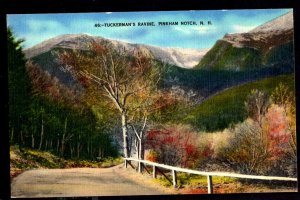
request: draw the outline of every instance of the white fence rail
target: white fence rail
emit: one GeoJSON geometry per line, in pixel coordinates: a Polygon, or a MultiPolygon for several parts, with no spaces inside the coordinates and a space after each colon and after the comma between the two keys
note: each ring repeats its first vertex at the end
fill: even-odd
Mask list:
{"type": "MultiPolygon", "coordinates": [[[[285,177],[265,176],[249,175],[233,173],[223,172],[210,172],[200,171],[183,168],[166,165],[153,162],[145,160],[141,160],[132,158],[124,158],[125,164],[126,169],[129,163],[132,167],[130,161],[134,161],[138,163],[138,172],[140,172],[141,173],[143,169],[143,165],[149,165],[153,167],[153,178],[157,178],[157,171],[161,168],[171,170],[172,174],[172,183],[175,188],[177,185],[177,172],[182,172],[192,174],[207,176],[208,192],[209,194],[213,193],[213,187],[212,176],[219,176],[237,178],[251,179],[260,180],[271,180],[284,181],[288,181],[297,182],[297,178],[285,177]]],[[[167,179],[169,178],[166,176],[161,172],[167,179]]]]}

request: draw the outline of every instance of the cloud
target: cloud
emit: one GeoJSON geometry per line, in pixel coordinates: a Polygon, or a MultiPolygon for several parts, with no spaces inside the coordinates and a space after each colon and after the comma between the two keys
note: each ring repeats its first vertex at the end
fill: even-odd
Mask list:
{"type": "Polygon", "coordinates": [[[54,20],[34,19],[29,19],[25,21],[25,25],[24,32],[22,35],[25,40],[25,48],[30,47],[40,42],[58,35],[63,34],[67,31],[67,29],[64,25],[59,22],[54,20]]]}
{"type": "Polygon", "coordinates": [[[210,26],[204,26],[190,27],[186,27],[178,26],[173,29],[182,33],[182,34],[189,35],[202,35],[211,34],[217,31],[217,28],[212,26],[208,27],[210,26]]]}
{"type": "Polygon", "coordinates": [[[39,33],[48,32],[56,31],[61,30],[66,28],[62,25],[62,24],[57,21],[53,20],[45,20],[33,19],[29,19],[31,20],[27,20],[26,22],[28,29],[32,32],[41,32],[39,33]]]}
{"type": "Polygon", "coordinates": [[[255,28],[257,26],[249,25],[233,25],[232,30],[233,28],[233,33],[244,33],[249,31],[255,28]]]}

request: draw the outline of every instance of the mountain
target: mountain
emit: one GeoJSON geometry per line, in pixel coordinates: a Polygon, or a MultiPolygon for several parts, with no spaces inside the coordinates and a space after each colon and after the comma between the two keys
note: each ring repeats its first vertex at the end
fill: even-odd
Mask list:
{"type": "Polygon", "coordinates": [[[25,50],[25,54],[27,58],[32,58],[56,48],[73,49],[87,49],[87,45],[93,42],[101,44],[105,43],[111,45],[115,48],[124,50],[131,53],[136,52],[140,52],[148,56],[161,61],[184,68],[190,68],[194,67],[205,54],[209,49],[200,49],[178,48],[164,48],[160,47],[141,44],[133,44],[121,41],[106,39],[102,37],[91,36],[86,34],[67,34],[65,35],[61,35],[47,40],[32,47],[25,50]]]}
{"type": "Polygon", "coordinates": [[[215,44],[200,61],[196,68],[209,69],[235,70],[236,71],[254,69],[265,67],[286,67],[292,70],[294,61],[293,58],[293,37],[294,33],[293,26],[293,12],[288,12],[288,13],[261,25],[246,33],[242,33],[226,34],[222,39],[218,40],[215,44]]]}
{"type": "Polygon", "coordinates": [[[212,95],[221,91],[240,84],[282,74],[293,72],[293,22],[292,13],[289,13],[262,25],[246,33],[232,34],[227,34],[220,40],[210,50],[206,49],[163,48],[159,47],[141,44],[135,44],[82,34],[72,34],[62,35],[52,38],[25,50],[26,57],[30,59],[33,63],[38,65],[40,75],[43,71],[49,77],[55,79],[53,82],[57,82],[77,94],[80,94],[83,88],[81,84],[73,78],[72,74],[62,68],[58,62],[56,53],[62,50],[73,49],[88,50],[88,44],[95,42],[101,45],[106,45],[117,50],[125,51],[134,56],[137,52],[158,60],[163,61],[175,66],[170,67],[164,75],[161,87],[164,89],[170,89],[175,94],[181,94],[183,97],[192,94],[193,103],[199,104],[212,95]],[[200,61],[196,67],[192,67],[200,61]]]}

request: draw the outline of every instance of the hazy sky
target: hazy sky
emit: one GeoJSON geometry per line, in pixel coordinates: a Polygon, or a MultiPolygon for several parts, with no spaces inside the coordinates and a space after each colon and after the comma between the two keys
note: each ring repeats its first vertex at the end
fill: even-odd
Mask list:
{"type": "Polygon", "coordinates": [[[7,22],[17,37],[25,39],[24,47],[28,48],[45,40],[61,34],[73,34],[84,33],[92,35],[134,43],[140,43],[164,47],[204,48],[210,48],[217,40],[221,38],[227,33],[231,33],[246,32],[266,22],[290,11],[289,9],[265,9],[261,10],[228,10],[206,11],[186,11],[140,12],[79,13],[61,14],[13,14],[7,16],[7,22]],[[114,27],[95,27],[96,23],[104,24],[105,23],[132,23],[136,23],[136,26],[114,27]],[[158,22],[179,22],[178,26],[158,26],[158,22]],[[154,22],[155,26],[137,26],[137,22],[154,22]],[[194,21],[198,24],[185,26],[180,24],[181,21],[194,21]],[[199,26],[200,21],[204,22],[211,21],[212,25],[199,26]]]}

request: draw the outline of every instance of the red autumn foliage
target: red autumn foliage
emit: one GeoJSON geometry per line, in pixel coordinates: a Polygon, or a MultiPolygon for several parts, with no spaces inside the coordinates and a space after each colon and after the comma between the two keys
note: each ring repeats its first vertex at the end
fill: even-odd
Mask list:
{"type": "Polygon", "coordinates": [[[102,55],[108,52],[106,48],[103,46],[96,43],[93,43],[91,46],[92,51],[97,55],[102,55]]]}
{"type": "Polygon", "coordinates": [[[164,91],[162,92],[160,92],[162,93],[154,97],[153,110],[162,110],[177,103],[177,100],[172,97],[170,93],[171,92],[164,91]]]}
{"type": "Polygon", "coordinates": [[[211,158],[213,156],[214,152],[214,151],[213,147],[212,142],[208,142],[204,147],[204,148],[201,152],[201,156],[204,158],[211,158]]]}
{"type": "Polygon", "coordinates": [[[279,160],[286,152],[291,135],[289,130],[289,126],[287,117],[284,108],[276,105],[272,105],[269,109],[266,115],[267,125],[268,148],[269,153],[270,152],[271,156],[271,160],[279,160]]]}
{"type": "Polygon", "coordinates": [[[35,64],[30,61],[28,61],[26,65],[27,67],[28,73],[31,79],[33,88],[35,93],[45,94],[50,97],[58,101],[64,102],[70,104],[80,104],[81,102],[80,98],[77,97],[74,90],[70,89],[62,84],[60,82],[55,76],[51,76],[48,71],[43,71],[39,66],[35,64]]]}
{"type": "Polygon", "coordinates": [[[87,77],[81,76],[77,78],[77,79],[85,89],[86,88],[91,84],[91,82],[87,77]]]}
{"type": "Polygon", "coordinates": [[[196,144],[197,138],[195,134],[189,130],[181,128],[177,129],[173,127],[169,128],[163,129],[152,129],[147,132],[146,139],[146,149],[151,149],[157,153],[157,160],[158,162],[175,166],[178,165],[182,167],[191,167],[196,166],[199,155],[199,151],[196,144]]]}

